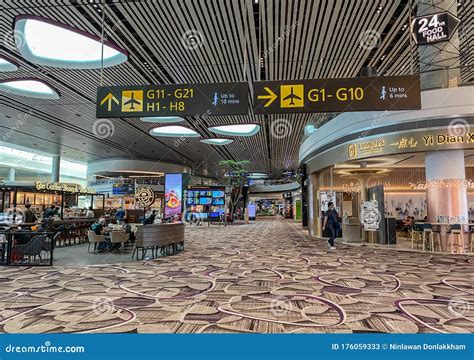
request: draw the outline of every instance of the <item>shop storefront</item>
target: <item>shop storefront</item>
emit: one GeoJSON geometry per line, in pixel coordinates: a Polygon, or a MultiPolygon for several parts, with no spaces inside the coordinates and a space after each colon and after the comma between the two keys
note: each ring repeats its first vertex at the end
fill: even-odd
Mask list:
{"type": "Polygon", "coordinates": [[[33,182],[0,182],[0,212],[7,217],[11,214],[22,214],[27,204],[31,205],[31,208],[40,220],[45,210],[53,205],[58,208],[58,215],[61,219],[83,217],[85,216],[84,210],[87,204],[93,204],[102,205],[97,209],[103,209],[104,205],[104,196],[101,194],[97,194],[94,188],[83,187],[77,184],[68,183],[48,182],[37,181],[33,182]]]}

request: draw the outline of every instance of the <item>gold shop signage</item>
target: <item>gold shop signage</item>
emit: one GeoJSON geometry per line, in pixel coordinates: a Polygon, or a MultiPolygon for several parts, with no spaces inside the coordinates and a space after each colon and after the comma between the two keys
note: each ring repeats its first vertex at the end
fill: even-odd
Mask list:
{"type": "Polygon", "coordinates": [[[51,182],[46,182],[36,181],[35,186],[36,190],[41,191],[45,190],[54,191],[58,191],[72,193],[95,194],[96,194],[96,190],[93,188],[83,187],[79,185],[69,184],[65,183],[51,182]]]}
{"type": "Polygon", "coordinates": [[[377,154],[383,151],[385,144],[385,140],[383,139],[374,140],[360,143],[353,143],[348,146],[348,155],[350,159],[363,155],[377,154]]]}
{"type": "Polygon", "coordinates": [[[457,135],[448,133],[448,134],[424,135],[423,137],[424,145],[427,146],[439,145],[450,144],[465,144],[474,143],[474,133],[469,133],[457,135]]]}

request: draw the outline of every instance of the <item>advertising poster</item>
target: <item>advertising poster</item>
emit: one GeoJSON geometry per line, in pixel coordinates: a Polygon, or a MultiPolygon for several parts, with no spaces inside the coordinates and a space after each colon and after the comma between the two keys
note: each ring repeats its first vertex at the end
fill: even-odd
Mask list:
{"type": "Polygon", "coordinates": [[[256,216],[256,204],[248,204],[248,215],[250,220],[255,220],[256,216]]]}
{"type": "Polygon", "coordinates": [[[172,217],[176,215],[182,215],[183,184],[183,174],[165,174],[165,218],[172,217]]]}

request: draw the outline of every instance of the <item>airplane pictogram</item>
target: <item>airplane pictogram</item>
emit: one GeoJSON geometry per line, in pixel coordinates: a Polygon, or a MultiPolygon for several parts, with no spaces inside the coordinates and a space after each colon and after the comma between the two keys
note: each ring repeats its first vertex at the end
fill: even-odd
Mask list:
{"type": "Polygon", "coordinates": [[[281,95],[280,104],[280,108],[299,107],[304,107],[304,84],[297,84],[295,85],[280,85],[280,97],[281,95]]]}
{"type": "Polygon", "coordinates": [[[126,90],[122,91],[122,112],[139,112],[143,111],[143,90],[126,90]]]}

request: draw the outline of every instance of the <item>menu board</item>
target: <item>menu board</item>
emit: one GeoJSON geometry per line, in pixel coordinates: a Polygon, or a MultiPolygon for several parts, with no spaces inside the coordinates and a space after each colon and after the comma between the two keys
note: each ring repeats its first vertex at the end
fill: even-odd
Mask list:
{"type": "Polygon", "coordinates": [[[225,193],[224,189],[215,189],[208,188],[204,189],[189,189],[187,193],[187,205],[212,205],[217,206],[225,204],[225,193]]]}
{"type": "Polygon", "coordinates": [[[379,228],[380,216],[378,208],[378,203],[375,199],[371,201],[364,201],[361,205],[361,218],[364,231],[377,231],[379,228]]]}
{"type": "Polygon", "coordinates": [[[165,174],[165,216],[166,218],[182,214],[183,183],[183,174],[165,174]]]}

